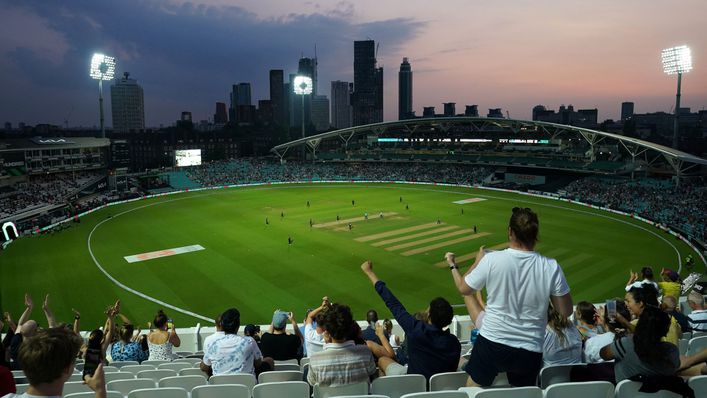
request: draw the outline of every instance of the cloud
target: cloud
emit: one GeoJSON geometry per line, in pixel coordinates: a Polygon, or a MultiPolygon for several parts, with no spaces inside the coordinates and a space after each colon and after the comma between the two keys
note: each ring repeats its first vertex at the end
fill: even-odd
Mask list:
{"type": "MultiPolygon", "coordinates": [[[[58,122],[63,116],[52,113],[50,104],[61,100],[47,97],[48,91],[95,90],[94,83],[87,76],[89,59],[93,52],[100,51],[116,56],[118,74],[128,70],[145,89],[146,116],[148,126],[175,121],[182,110],[192,110],[198,119],[213,113],[214,102],[223,100],[231,84],[243,81],[251,82],[254,88],[253,99],[266,99],[268,95],[268,69],[284,69],[286,74],[295,72],[300,55],[311,56],[316,43],[320,68],[320,91],[328,95],[329,79],[352,80],[353,41],[373,37],[388,54],[393,54],[424,28],[424,23],[405,18],[399,18],[359,24],[352,22],[353,3],[342,1],[331,7],[315,9],[312,13],[289,14],[277,17],[262,18],[242,7],[227,5],[211,5],[192,2],[177,4],[154,1],[99,2],[82,0],[68,2],[24,1],[21,7],[0,0],[3,10],[12,9],[43,29],[44,34],[31,36],[18,24],[12,29],[4,28],[3,32],[17,44],[11,48],[3,48],[7,70],[19,71],[32,85],[30,95],[25,96],[29,108],[40,107],[47,110],[42,116],[4,114],[5,99],[0,99],[0,119],[33,122],[58,122]],[[62,44],[52,57],[53,62],[43,62],[45,37],[62,44]],[[33,117],[45,117],[52,120],[29,120],[33,117]],[[176,110],[173,104],[183,104],[176,110]]],[[[91,101],[76,107],[74,118],[88,125],[95,117],[95,104],[91,101]]]]}

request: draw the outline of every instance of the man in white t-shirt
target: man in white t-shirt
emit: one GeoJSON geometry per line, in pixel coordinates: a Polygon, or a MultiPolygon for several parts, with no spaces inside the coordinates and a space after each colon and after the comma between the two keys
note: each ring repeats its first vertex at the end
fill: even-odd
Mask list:
{"type": "Polygon", "coordinates": [[[482,245],[474,263],[463,277],[458,270],[453,253],[447,253],[446,258],[452,272],[455,283],[460,293],[468,297],[486,286],[487,298],[484,320],[466,368],[469,377],[467,386],[490,386],[499,372],[506,372],[510,384],[514,386],[534,386],[542,364],[543,343],[547,321],[547,311],[550,300],[561,316],[570,316],[572,312],[572,301],[569,287],[559,264],[553,259],[547,258],[534,251],[539,229],[538,216],[528,208],[514,208],[508,226],[509,248],[505,250],[485,253],[482,245]]]}
{"type": "Polygon", "coordinates": [[[325,343],[321,328],[318,327],[315,321],[318,314],[323,310],[331,306],[331,304],[327,296],[322,298],[322,304],[308,313],[305,320],[304,337],[306,356],[311,357],[314,353],[323,351],[323,348],[325,343]]]}
{"type": "Polygon", "coordinates": [[[201,370],[209,374],[217,375],[221,374],[248,373],[255,375],[263,371],[271,370],[275,367],[272,359],[265,361],[254,339],[237,335],[240,324],[240,314],[237,309],[232,308],[221,314],[221,327],[223,334],[213,338],[204,348],[204,356],[200,365],[201,370]]]}

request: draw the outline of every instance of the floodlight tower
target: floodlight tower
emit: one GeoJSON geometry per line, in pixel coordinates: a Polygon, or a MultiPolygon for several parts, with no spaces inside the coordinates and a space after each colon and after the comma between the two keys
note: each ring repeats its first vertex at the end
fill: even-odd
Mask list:
{"type": "MultiPolygon", "coordinates": [[[[301,96],[301,119],[301,126],[302,138],[305,139],[305,95],[310,95],[313,91],[313,86],[311,77],[299,75],[294,78],[294,93],[301,96]]],[[[303,160],[305,156],[305,149],[303,145],[303,160]]]]}
{"type": "Polygon", "coordinates": [[[678,78],[674,121],[674,127],[673,146],[676,150],[678,147],[679,115],[681,91],[681,82],[682,74],[689,72],[692,68],[691,49],[685,45],[683,45],[662,50],[662,61],[664,72],[669,75],[677,74],[678,78]]]}
{"type": "Polygon", "coordinates": [[[103,86],[102,82],[105,80],[111,80],[114,78],[115,70],[115,61],[114,57],[107,56],[99,53],[95,53],[92,58],[90,68],[90,77],[99,81],[99,97],[100,117],[101,137],[105,138],[104,120],[103,97],[103,86]]]}

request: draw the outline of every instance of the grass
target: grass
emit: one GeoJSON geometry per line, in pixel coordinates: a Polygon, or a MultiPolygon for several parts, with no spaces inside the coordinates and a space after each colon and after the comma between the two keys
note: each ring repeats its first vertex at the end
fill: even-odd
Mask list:
{"type": "MultiPolygon", "coordinates": [[[[92,213],[70,228],[54,234],[19,239],[0,254],[0,306],[18,318],[23,308],[23,294],[30,291],[36,304],[33,317],[42,323],[41,298],[47,292],[58,320],[71,321],[71,307],[81,311],[84,331],[103,324],[103,309],[117,298],[122,299],[124,312],[134,323],[145,324],[162,306],[124,290],[109,280],[94,264],[86,243],[91,233],[91,251],[106,272],[129,287],[170,304],[212,318],[230,306],[240,309],[243,323],[269,323],[273,309],[291,310],[301,320],[305,309],[316,307],[325,294],[335,301],[349,304],[360,320],[368,308],[376,308],[383,318],[390,315],[358,267],[365,259],[372,259],[377,273],[411,311],[425,308],[430,299],[441,295],[454,304],[461,302],[447,269],[436,266],[448,250],[461,255],[473,253],[480,245],[493,246],[507,242],[507,222],[512,206],[532,207],[540,215],[541,233],[538,251],[559,261],[570,284],[574,301],[586,300],[597,302],[622,294],[629,271],[651,264],[657,273],[661,267],[677,268],[677,249],[684,258],[690,247],[673,237],[646,224],[625,217],[562,202],[501,192],[464,188],[382,184],[301,184],[193,192],[114,206],[92,213]],[[359,243],[358,238],[434,222],[439,219],[445,231],[378,246],[374,243],[405,236],[401,234],[359,243]],[[405,256],[404,252],[470,235],[466,233],[390,251],[395,246],[471,228],[475,224],[483,236],[405,256]],[[202,245],[206,250],[128,264],[123,256],[196,244],[202,245]],[[309,227],[310,218],[316,224],[363,216],[368,211],[370,220],[354,222],[351,231],[344,225],[323,228],[309,227]],[[452,202],[475,197],[487,200],[461,205],[452,202]],[[398,213],[379,220],[379,212],[398,213]]],[[[166,308],[179,328],[205,321],[166,308]]],[[[408,235],[436,229],[437,225],[408,235]]]]}

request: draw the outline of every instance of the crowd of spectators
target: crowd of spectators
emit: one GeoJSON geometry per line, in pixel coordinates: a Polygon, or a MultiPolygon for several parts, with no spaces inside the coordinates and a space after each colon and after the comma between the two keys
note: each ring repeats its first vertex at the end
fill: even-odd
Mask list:
{"type": "MultiPolygon", "coordinates": [[[[463,297],[469,314],[478,330],[469,354],[461,351],[462,342],[448,330],[453,318],[453,308],[445,297],[432,297],[426,310],[411,314],[375,272],[371,261],[365,261],[360,268],[405,335],[396,349],[390,343],[394,337],[383,326],[375,309],[367,312],[368,328],[362,330],[348,305],[323,298],[320,305],[306,314],[302,331],[292,312],[275,310],[268,331],[261,335],[254,325],[246,325],[244,334],[240,336],[241,312],[233,306],[222,312],[215,321],[217,332],[205,339],[200,369],[208,375],[247,373],[255,375],[275,369],[275,361],[300,360],[305,354],[310,358],[306,379],[311,385],[336,386],[372,381],[375,377],[408,374],[421,374],[428,380],[435,374],[463,369],[468,375],[467,386],[482,388],[491,386],[499,373],[505,373],[511,386],[536,386],[540,370],[545,366],[574,364],[570,377],[575,381],[598,380],[613,382],[638,378],[662,389],[686,393],[691,390],[681,377],[707,373],[707,349],[685,358],[679,356],[678,339],[683,332],[707,332],[707,318],[703,295],[693,290],[686,297],[692,312],[686,316],[679,313],[671,284],[676,282],[674,271],[662,269],[659,283],[648,266],[639,275],[632,272],[626,286],[616,286],[617,293],[626,291],[624,297],[607,300],[607,305],[596,308],[591,303],[579,302],[574,312],[570,287],[558,262],[535,251],[539,230],[538,216],[530,208],[514,208],[508,226],[509,248],[498,251],[489,251],[480,246],[473,264],[462,275],[453,252],[445,255],[454,285],[463,297]],[[486,304],[479,292],[486,290],[486,304]]],[[[107,307],[105,325],[91,331],[86,341],[79,339],[80,313],[74,310],[73,324],[59,324],[50,307],[48,294],[42,305],[48,328],[42,330],[31,317],[34,305],[30,296],[25,294],[25,310],[16,324],[7,312],[4,321],[9,325],[0,356],[0,377],[7,374],[8,368],[24,370],[30,385],[29,395],[59,396],[77,357],[84,360],[84,379],[100,398],[106,397],[102,366],[114,361],[170,360],[176,357],[173,349],[181,344],[174,322],[161,309],[148,326],[149,332],[144,334],[122,313],[120,300],[107,307]]],[[[15,392],[11,384],[4,392],[15,392]]]]}
{"type": "Polygon", "coordinates": [[[707,202],[707,185],[704,180],[684,180],[677,188],[672,184],[648,179],[644,180],[613,179],[594,177],[587,177],[573,182],[564,188],[565,196],[578,200],[602,205],[609,208],[639,215],[663,224],[678,228],[687,234],[703,242],[707,242],[707,212],[704,207],[707,202]]]}

